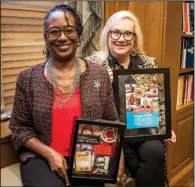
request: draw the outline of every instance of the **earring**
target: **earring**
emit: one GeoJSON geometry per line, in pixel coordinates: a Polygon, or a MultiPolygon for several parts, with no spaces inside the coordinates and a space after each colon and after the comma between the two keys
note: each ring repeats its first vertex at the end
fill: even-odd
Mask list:
{"type": "Polygon", "coordinates": [[[51,57],[50,51],[49,51],[47,46],[45,46],[45,47],[42,52],[43,52],[44,55],[46,59],[47,59],[51,57]]]}
{"type": "Polygon", "coordinates": [[[47,52],[47,47],[46,45],[42,51],[43,55],[46,56],[47,52]]]}

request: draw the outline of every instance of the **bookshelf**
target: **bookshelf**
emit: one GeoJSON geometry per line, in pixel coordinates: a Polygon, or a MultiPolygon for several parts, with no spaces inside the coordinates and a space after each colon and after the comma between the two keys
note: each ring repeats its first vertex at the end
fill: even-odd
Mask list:
{"type": "Polygon", "coordinates": [[[194,2],[182,2],[182,23],[181,40],[181,44],[180,57],[181,55],[180,61],[180,65],[178,82],[177,97],[177,101],[176,105],[177,111],[185,109],[185,106],[192,106],[194,103],[194,51],[194,12],[194,2]]]}
{"type": "MultiPolygon", "coordinates": [[[[176,149],[185,149],[189,154],[183,154],[183,159],[177,159],[176,162],[182,161],[183,167],[183,170],[187,170],[190,174],[194,167],[194,156],[192,151],[194,146],[193,142],[194,136],[193,132],[194,126],[193,122],[194,120],[194,2],[187,1],[181,2],[182,12],[182,30],[180,35],[181,41],[179,70],[178,75],[177,95],[176,108],[176,122],[178,130],[178,134],[180,141],[180,145],[176,145],[176,149]],[[187,149],[183,147],[188,143],[187,149]],[[182,132],[186,135],[181,135],[182,132]],[[183,146],[181,141],[184,141],[183,146]]],[[[190,178],[193,178],[193,175],[191,173],[191,177],[187,176],[190,178]]],[[[178,153],[181,153],[182,150],[179,150],[178,153]]]]}
{"type": "Polygon", "coordinates": [[[183,38],[188,39],[194,39],[192,32],[184,32],[182,27],[183,17],[182,19],[183,9],[183,2],[165,2],[164,28],[163,47],[161,67],[170,68],[171,86],[171,110],[172,126],[177,136],[177,140],[176,144],[170,145],[168,147],[168,175],[170,179],[170,186],[184,186],[189,180],[193,179],[194,157],[193,153],[194,149],[194,145],[193,141],[194,135],[194,102],[190,100],[184,104],[180,104],[178,107],[177,99],[179,91],[178,84],[180,76],[188,76],[194,74],[194,67],[181,67],[182,41],[183,38]]]}

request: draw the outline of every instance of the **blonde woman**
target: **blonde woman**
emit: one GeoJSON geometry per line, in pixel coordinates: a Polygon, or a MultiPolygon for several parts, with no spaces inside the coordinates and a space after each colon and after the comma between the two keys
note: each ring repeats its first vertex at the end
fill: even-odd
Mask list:
{"type": "MultiPolygon", "coordinates": [[[[102,31],[100,38],[100,51],[91,56],[87,58],[106,67],[110,76],[112,82],[113,80],[113,70],[116,69],[146,68],[157,68],[158,66],[155,58],[144,55],[143,44],[143,37],[139,21],[133,13],[129,11],[121,11],[114,14],[110,17],[102,31]]],[[[130,173],[131,177],[136,178],[136,187],[146,186],[150,187],[154,186],[157,187],[164,187],[166,182],[168,186],[168,180],[166,176],[166,161],[166,149],[165,142],[172,143],[176,143],[176,136],[173,130],[172,133],[172,138],[163,142],[158,140],[126,142],[123,149],[125,158],[125,166],[130,173]]],[[[162,128],[164,124],[164,114],[163,109],[160,112],[160,119],[162,128]]],[[[136,82],[137,80],[133,80],[136,82]]]]}

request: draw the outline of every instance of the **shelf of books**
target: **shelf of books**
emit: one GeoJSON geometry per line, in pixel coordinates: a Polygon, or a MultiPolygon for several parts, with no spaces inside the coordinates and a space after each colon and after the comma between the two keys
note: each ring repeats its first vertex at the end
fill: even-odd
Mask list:
{"type": "Polygon", "coordinates": [[[194,75],[192,74],[188,74],[184,75],[180,75],[179,78],[178,83],[177,100],[177,109],[182,108],[182,106],[185,106],[188,102],[193,103],[194,99],[194,75]]]}
{"type": "Polygon", "coordinates": [[[192,37],[190,38],[186,37],[182,37],[181,40],[182,40],[181,43],[181,55],[180,66],[181,70],[183,68],[193,68],[194,66],[194,38],[192,37]]]}
{"type": "Polygon", "coordinates": [[[186,110],[193,107],[194,101],[194,2],[185,1],[184,3],[183,1],[183,17],[182,22],[181,43],[181,51],[180,66],[178,83],[177,96],[177,112],[185,111],[186,110]]]}

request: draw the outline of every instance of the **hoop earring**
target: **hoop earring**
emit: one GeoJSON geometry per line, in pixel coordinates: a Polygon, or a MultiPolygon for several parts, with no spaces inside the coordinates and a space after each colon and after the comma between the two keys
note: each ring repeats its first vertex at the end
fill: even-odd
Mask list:
{"type": "Polygon", "coordinates": [[[42,52],[43,52],[44,55],[46,59],[49,59],[51,56],[50,51],[49,51],[47,46],[45,46],[45,47],[42,52]]]}
{"type": "Polygon", "coordinates": [[[42,51],[43,54],[46,58],[47,50],[47,46],[45,46],[42,51]]]}

